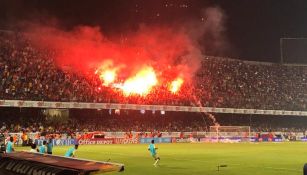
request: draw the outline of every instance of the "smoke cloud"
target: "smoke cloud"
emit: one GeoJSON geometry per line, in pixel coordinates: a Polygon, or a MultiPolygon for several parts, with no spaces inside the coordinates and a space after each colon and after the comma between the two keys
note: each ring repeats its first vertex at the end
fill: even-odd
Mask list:
{"type": "Polygon", "coordinates": [[[55,60],[58,66],[62,68],[69,67],[75,72],[84,73],[95,70],[101,66],[106,64],[117,69],[120,77],[128,77],[136,73],[142,67],[147,66],[151,66],[157,71],[158,75],[164,75],[176,77],[179,76],[184,77],[186,81],[191,79],[199,68],[203,54],[220,52],[228,46],[225,40],[224,13],[220,8],[215,7],[204,9],[201,13],[202,18],[198,21],[191,21],[184,24],[180,24],[169,26],[164,25],[160,26],[148,25],[141,25],[137,31],[124,33],[110,36],[105,35],[102,29],[97,26],[77,26],[70,30],[63,30],[52,21],[52,25],[44,25],[35,23],[27,22],[24,28],[29,33],[30,39],[35,46],[44,49],[52,50],[56,51],[55,60]]]}

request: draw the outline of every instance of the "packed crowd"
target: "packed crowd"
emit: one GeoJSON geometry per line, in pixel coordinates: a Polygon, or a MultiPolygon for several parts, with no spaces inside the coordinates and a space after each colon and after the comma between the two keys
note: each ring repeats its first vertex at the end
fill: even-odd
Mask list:
{"type": "Polygon", "coordinates": [[[55,64],[53,51],[43,51],[35,49],[23,35],[9,32],[0,32],[0,99],[32,100],[55,101],[103,102],[143,104],[182,105],[199,105],[213,107],[249,108],[266,109],[297,110],[307,110],[307,66],[282,65],[266,63],[248,62],[223,58],[215,58],[207,57],[202,60],[202,65],[196,76],[194,84],[188,84],[184,85],[179,93],[175,95],[161,88],[157,89],[153,89],[153,93],[146,96],[133,96],[125,97],[122,93],[106,87],[101,86],[101,81],[97,75],[91,74],[87,76],[83,76],[67,70],[61,69],[55,64]]]}
{"type": "Polygon", "coordinates": [[[210,126],[218,125],[225,126],[250,126],[252,132],[268,132],[272,131],[287,132],[303,132],[307,131],[305,124],[307,121],[307,117],[291,116],[242,115],[222,114],[215,114],[210,117],[215,117],[216,123],[206,114],[196,113],[168,112],[162,114],[158,111],[154,112],[150,111],[143,113],[139,111],[122,111],[119,113],[115,113],[115,111],[103,110],[99,111],[93,110],[73,110],[69,112],[71,117],[58,120],[54,120],[54,118],[41,113],[39,109],[34,110],[32,109],[21,111],[21,112],[13,108],[11,109],[1,110],[0,119],[0,132],[3,133],[38,132],[43,136],[50,134],[59,134],[60,137],[66,137],[75,136],[76,133],[92,132],[96,131],[109,132],[151,132],[155,133],[160,132],[207,132],[210,130],[210,126]]]}
{"type": "Polygon", "coordinates": [[[91,132],[95,131],[114,132],[128,132],[132,131],[143,132],[155,132],[159,131],[164,132],[199,131],[207,131],[207,123],[205,123],[197,116],[186,117],[182,114],[173,114],[175,115],[168,114],[162,115],[158,113],[154,114],[150,113],[142,114],[138,111],[122,112],[119,114],[114,113],[110,114],[100,114],[98,115],[93,112],[71,112],[76,116],[60,121],[49,120],[51,119],[42,113],[36,116],[28,117],[27,115],[19,116],[17,111],[16,116],[11,110],[9,113],[2,113],[0,116],[10,115],[6,117],[1,117],[0,131],[6,133],[10,132],[11,133],[24,131],[29,132],[39,132],[43,134],[54,133],[64,133],[70,135],[72,135],[77,132],[91,132]]]}
{"type": "Polygon", "coordinates": [[[179,95],[173,95],[171,92],[163,93],[168,91],[165,87],[152,89],[153,92],[145,97],[136,95],[126,96],[120,91],[115,90],[108,87],[104,87],[98,75],[94,74],[94,69],[92,72],[85,76],[75,72],[69,68],[65,69],[59,68],[56,64],[54,59],[55,51],[50,51],[36,49],[31,45],[29,40],[21,34],[19,35],[15,33],[0,33],[0,76],[1,80],[0,85],[0,98],[5,99],[51,101],[67,101],[90,102],[132,103],[139,104],[170,104],[191,105],[191,99],[186,98],[191,93],[192,89],[188,87],[183,87],[185,90],[179,95]]]}
{"type": "Polygon", "coordinates": [[[289,110],[307,110],[307,78],[307,66],[301,65],[282,65],[270,63],[248,62],[222,58],[214,59],[208,58],[203,60],[203,67],[200,71],[199,82],[202,90],[205,94],[203,101],[205,106],[227,107],[238,108],[270,109],[289,110]]]}

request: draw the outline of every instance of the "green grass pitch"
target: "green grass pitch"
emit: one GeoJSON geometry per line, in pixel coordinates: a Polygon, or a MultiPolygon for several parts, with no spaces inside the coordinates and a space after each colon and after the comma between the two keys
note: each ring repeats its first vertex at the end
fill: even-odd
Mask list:
{"type": "MultiPolygon", "coordinates": [[[[296,142],[290,143],[203,143],[198,144],[188,143],[166,144],[155,144],[158,148],[158,153],[161,158],[160,167],[153,167],[154,161],[147,149],[148,145],[144,144],[116,145],[80,145],[77,155],[80,158],[104,161],[110,159],[111,162],[125,163],[125,172],[119,173],[109,173],[107,174],[136,175],[302,175],[303,164],[307,162],[307,143],[296,142]],[[227,167],[223,167],[217,172],[217,165],[227,165],[227,167]]],[[[69,147],[54,147],[54,154],[62,156],[69,147]]],[[[28,148],[17,148],[19,150],[30,149],[28,148]]]]}

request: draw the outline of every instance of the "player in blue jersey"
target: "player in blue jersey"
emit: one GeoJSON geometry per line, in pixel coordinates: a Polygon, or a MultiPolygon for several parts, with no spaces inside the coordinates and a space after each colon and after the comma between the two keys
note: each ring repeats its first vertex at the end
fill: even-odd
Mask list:
{"type": "Polygon", "coordinates": [[[160,164],[157,163],[160,161],[160,158],[157,154],[157,149],[159,149],[155,147],[154,140],[152,140],[150,145],[149,145],[148,149],[150,152],[151,156],[155,159],[155,163],[152,165],[156,166],[160,164]]]}
{"type": "Polygon", "coordinates": [[[11,139],[7,142],[6,147],[6,153],[12,153],[14,150],[14,138],[12,137],[9,138],[11,139]]]}
{"type": "Polygon", "coordinates": [[[46,145],[47,143],[44,139],[43,143],[39,148],[39,153],[44,154],[48,151],[46,151],[46,145]]]}
{"type": "Polygon", "coordinates": [[[78,148],[78,145],[75,145],[74,147],[67,149],[69,150],[65,153],[65,157],[75,157],[75,153],[78,148]]]}

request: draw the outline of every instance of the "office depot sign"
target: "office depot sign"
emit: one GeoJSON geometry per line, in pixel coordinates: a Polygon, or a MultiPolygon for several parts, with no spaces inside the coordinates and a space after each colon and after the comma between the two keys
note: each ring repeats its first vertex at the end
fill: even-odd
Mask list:
{"type": "Polygon", "coordinates": [[[84,139],[78,140],[78,143],[81,145],[99,145],[110,144],[114,144],[114,139],[110,138],[111,139],[84,139]]]}

